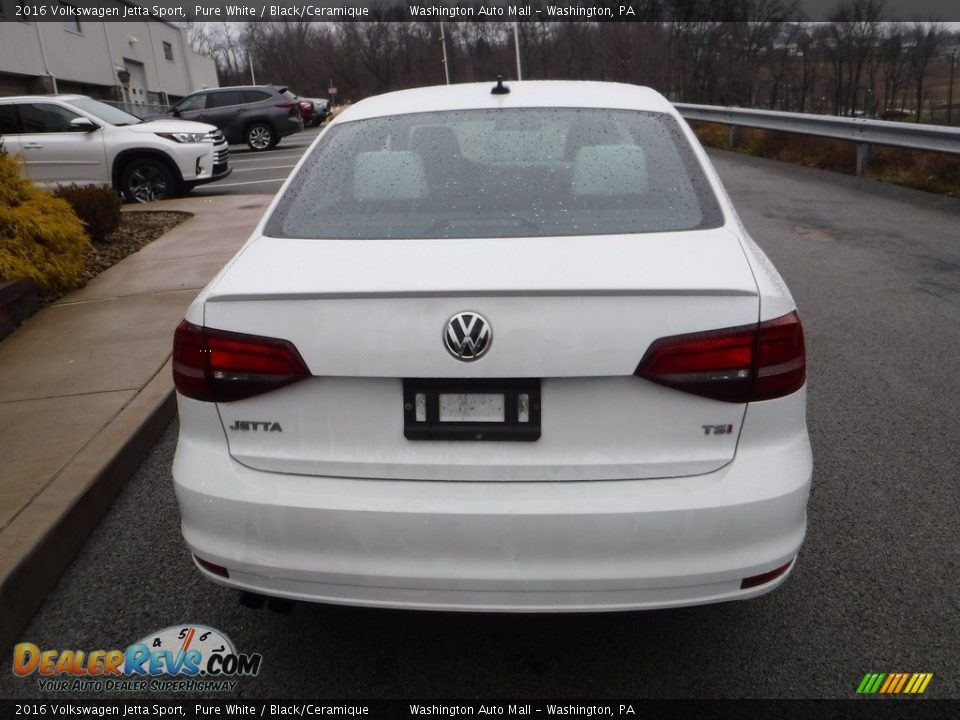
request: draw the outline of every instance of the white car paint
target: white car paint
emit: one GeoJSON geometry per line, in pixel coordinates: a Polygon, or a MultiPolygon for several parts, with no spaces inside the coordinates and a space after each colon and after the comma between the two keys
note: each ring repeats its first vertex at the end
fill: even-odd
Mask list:
{"type": "MultiPolygon", "coordinates": [[[[175,361],[181,423],[174,475],[186,541],[204,574],[214,582],[266,595],[322,602],[428,609],[528,611],[611,610],[677,606],[753,597],[778,587],[792,570],[805,533],[812,460],[806,427],[802,353],[768,365],[754,361],[750,399],[722,401],[646,377],[664,338],[736,328],[759,333],[768,349],[784,322],[796,338],[795,303],[773,266],[746,233],[696,138],[671,106],[651,89],[605,83],[516,82],[508,95],[491,96],[489,83],[402,91],[357,103],[333,120],[288,179],[247,244],[199,296],[186,314],[192,339],[221,331],[288,341],[302,359],[304,379],[245,399],[205,401],[190,384],[222,356],[208,350],[190,356],[179,330],[175,361]],[[269,236],[286,211],[283,198],[299,193],[326,136],[340,126],[397,115],[470,109],[563,107],[660,113],[676,122],[719,210],[715,224],[703,229],[563,236],[347,239],[269,236]],[[500,382],[507,378],[536,378],[542,397],[540,438],[534,441],[409,440],[405,435],[404,378],[430,378],[436,383],[500,382]],[[490,350],[474,362],[461,362],[443,347],[445,321],[462,311],[480,311],[494,329],[490,350]],[[782,375],[795,381],[777,394],[758,395],[760,386],[782,375]]],[[[746,377],[719,370],[706,373],[714,385],[746,377]]],[[[235,388],[250,380],[227,369],[220,376],[235,388]]]]}
{"type": "Polygon", "coordinates": [[[6,150],[22,162],[25,175],[42,187],[53,188],[61,184],[97,184],[117,186],[125,164],[134,158],[148,155],[165,162],[179,185],[198,185],[225,177],[230,174],[228,145],[214,126],[190,121],[167,119],[154,120],[132,125],[113,125],[76,103],[91,100],[82,95],[48,95],[44,96],[16,96],[0,98],[0,105],[43,104],[63,108],[94,123],[95,128],[90,131],[62,132],[29,132],[3,133],[2,138],[6,150]],[[163,137],[158,133],[215,133],[217,137],[198,142],[182,143],[163,137]]]}

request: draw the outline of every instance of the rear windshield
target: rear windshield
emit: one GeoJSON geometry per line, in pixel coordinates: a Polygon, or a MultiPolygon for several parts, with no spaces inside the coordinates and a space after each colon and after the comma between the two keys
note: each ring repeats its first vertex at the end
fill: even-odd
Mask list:
{"type": "Polygon", "coordinates": [[[348,122],[332,127],[302,165],[267,224],[266,234],[277,237],[341,239],[528,237],[641,233],[702,229],[722,225],[723,219],[716,198],[675,118],[661,113],[588,109],[520,108],[407,114],[348,122]]]}

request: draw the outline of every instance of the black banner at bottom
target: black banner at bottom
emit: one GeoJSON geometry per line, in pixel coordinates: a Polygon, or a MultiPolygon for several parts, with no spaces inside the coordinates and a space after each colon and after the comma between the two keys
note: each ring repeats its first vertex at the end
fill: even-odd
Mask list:
{"type": "Polygon", "coordinates": [[[369,700],[156,700],[129,701],[119,700],[0,700],[0,718],[119,717],[191,718],[200,717],[304,717],[415,718],[505,717],[520,718],[643,718],[652,720],[714,718],[781,720],[813,717],[818,720],[843,719],[952,719],[960,717],[960,700],[914,699],[857,699],[846,700],[555,700],[369,700]]]}

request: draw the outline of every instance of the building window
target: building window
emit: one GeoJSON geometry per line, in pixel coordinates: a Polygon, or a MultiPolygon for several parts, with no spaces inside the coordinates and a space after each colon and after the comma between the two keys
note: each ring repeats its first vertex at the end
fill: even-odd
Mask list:
{"type": "MultiPolygon", "coordinates": [[[[82,33],[80,20],[74,18],[76,16],[64,15],[71,19],[63,20],[63,26],[65,30],[76,33],[82,33]]],[[[75,7],[63,2],[59,3],[65,12],[70,12],[75,11],[75,7]]]]}
{"type": "Polygon", "coordinates": [[[164,56],[166,60],[170,61],[174,61],[173,55],[173,51],[172,44],[167,41],[162,42],[164,56]]]}

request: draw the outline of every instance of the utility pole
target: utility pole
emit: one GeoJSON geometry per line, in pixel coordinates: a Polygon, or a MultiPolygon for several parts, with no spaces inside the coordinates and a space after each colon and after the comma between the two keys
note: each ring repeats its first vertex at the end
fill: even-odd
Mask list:
{"type": "Polygon", "coordinates": [[[444,23],[442,20],[440,24],[441,41],[446,84],[451,84],[445,36],[444,23]]]}
{"type": "Polygon", "coordinates": [[[519,44],[519,39],[518,22],[513,22],[513,31],[514,37],[516,58],[517,76],[518,81],[522,80],[521,58],[519,44]]]}

